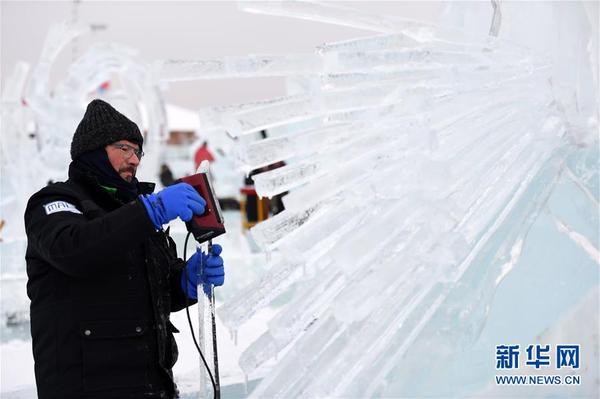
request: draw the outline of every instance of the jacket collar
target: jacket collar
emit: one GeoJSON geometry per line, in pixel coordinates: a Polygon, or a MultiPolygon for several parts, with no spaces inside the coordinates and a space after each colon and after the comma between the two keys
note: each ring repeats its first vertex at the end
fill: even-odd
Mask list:
{"type": "MultiPolygon", "coordinates": [[[[84,188],[93,197],[94,201],[104,208],[113,209],[120,207],[123,203],[101,186],[97,178],[93,174],[87,173],[79,168],[73,163],[69,167],[69,180],[84,188]]],[[[155,183],[147,182],[138,182],[138,190],[139,194],[143,195],[152,193],[155,188],[155,183]]]]}
{"type": "Polygon", "coordinates": [[[143,195],[153,193],[155,188],[155,183],[149,182],[139,182],[138,185],[138,192],[143,195]]]}

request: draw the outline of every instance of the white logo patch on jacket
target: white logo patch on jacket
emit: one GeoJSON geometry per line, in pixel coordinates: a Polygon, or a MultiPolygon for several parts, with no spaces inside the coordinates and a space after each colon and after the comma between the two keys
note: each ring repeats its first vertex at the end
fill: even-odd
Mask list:
{"type": "Polygon", "coordinates": [[[70,212],[78,214],[82,214],[82,212],[77,209],[74,205],[64,201],[56,201],[43,205],[43,206],[47,215],[49,215],[58,212],[64,212],[62,211],[70,212]]]}

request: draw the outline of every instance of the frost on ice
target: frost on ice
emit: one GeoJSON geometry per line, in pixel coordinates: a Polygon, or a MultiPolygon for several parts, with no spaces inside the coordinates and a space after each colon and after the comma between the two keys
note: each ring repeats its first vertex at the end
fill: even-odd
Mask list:
{"type": "MultiPolygon", "coordinates": [[[[285,211],[251,229],[253,239],[264,251],[278,254],[266,272],[219,307],[220,320],[234,333],[264,308],[276,309],[266,331],[243,351],[238,363],[249,379],[260,379],[250,397],[285,397],[462,396],[495,393],[487,384],[493,374],[493,346],[511,342],[534,343],[541,331],[554,331],[598,296],[599,239],[598,64],[597,44],[584,3],[448,3],[438,25],[394,17],[371,15],[321,2],[286,2],[240,2],[240,8],[249,12],[349,26],[373,32],[347,41],[321,44],[313,53],[234,56],[208,60],[159,60],[147,65],[136,62],[133,50],[116,45],[95,46],[70,69],[68,76],[51,100],[44,85],[48,66],[60,43],[82,32],[73,27],[54,32],[38,66],[33,69],[25,97],[31,107],[26,111],[19,103],[28,67],[21,64],[3,94],[3,121],[12,134],[1,135],[6,166],[23,162],[5,151],[17,144],[24,112],[33,112],[40,126],[39,163],[32,171],[54,164],[43,156],[46,148],[67,148],[69,138],[56,130],[72,131],[82,105],[83,94],[103,81],[106,70],[126,75],[123,95],[145,103],[150,119],[149,136],[157,151],[164,136],[164,108],[158,83],[181,80],[286,76],[290,93],[282,98],[198,110],[203,129],[232,139],[230,155],[245,172],[283,160],[286,166],[253,176],[258,193],[264,197],[289,192],[284,198],[285,211]],[[267,128],[270,137],[259,141],[254,133],[267,128]],[[557,25],[569,33],[556,36],[557,25]]],[[[598,349],[598,340],[573,336],[591,351],[598,349]]],[[[583,385],[572,392],[598,393],[598,386],[583,385]]]]}

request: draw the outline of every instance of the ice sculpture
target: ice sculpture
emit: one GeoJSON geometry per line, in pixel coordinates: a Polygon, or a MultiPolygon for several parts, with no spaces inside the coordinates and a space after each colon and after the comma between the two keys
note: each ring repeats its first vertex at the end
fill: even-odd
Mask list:
{"type": "MultiPolygon", "coordinates": [[[[492,1],[487,20],[492,22],[486,34],[388,17],[370,15],[324,3],[297,1],[289,2],[240,2],[240,7],[246,11],[346,25],[376,31],[382,34],[319,46],[315,54],[237,58],[188,63],[170,63],[162,74],[170,79],[256,76],[301,75],[306,90],[287,97],[254,103],[200,110],[206,126],[243,138],[259,130],[276,128],[278,135],[264,140],[239,140],[237,156],[244,171],[292,158],[286,166],[254,176],[258,193],[267,197],[290,190],[285,200],[286,211],[252,228],[252,235],[265,251],[278,250],[284,255],[265,275],[219,309],[223,322],[234,331],[285,291],[292,297],[270,321],[268,330],[245,350],[239,364],[246,374],[263,377],[251,397],[353,397],[442,395],[476,395],[493,373],[487,366],[465,372],[451,372],[469,352],[479,360],[493,356],[493,343],[483,350],[480,345],[490,334],[485,330],[496,292],[514,269],[540,261],[531,255],[553,235],[538,228],[549,220],[563,238],[561,250],[579,259],[583,279],[591,278],[575,294],[563,295],[564,303],[580,300],[598,284],[598,122],[597,117],[598,93],[591,85],[598,58],[577,63],[579,81],[565,81],[555,52],[567,51],[565,44],[589,40],[588,49],[594,44],[590,30],[576,32],[553,48],[554,53],[538,54],[539,45],[504,39],[501,24],[510,23],[517,7],[492,1]],[[573,222],[562,186],[571,185],[587,221],[573,222]],[[575,111],[572,94],[583,104],[575,111]],[[432,378],[447,385],[426,384],[432,378]]],[[[521,339],[530,339],[557,319],[547,314],[535,327],[522,327],[521,339]]],[[[483,16],[457,5],[447,9],[447,18],[483,16]]],[[[575,20],[584,16],[582,4],[565,13],[575,20]]],[[[598,393],[592,381],[572,395],[598,393]]],[[[546,259],[549,272],[566,266],[546,259]]],[[[598,338],[585,347],[597,355],[598,338]]],[[[537,4],[531,10],[547,12],[550,6],[537,4]]],[[[527,28],[514,24],[512,33],[527,28]]],[[[597,368],[587,376],[597,377],[597,368]]]]}
{"type": "MultiPolygon", "coordinates": [[[[125,75],[123,93],[150,104],[152,138],[162,138],[163,114],[157,81],[270,76],[286,76],[291,90],[285,97],[199,110],[204,130],[227,133],[236,140],[232,150],[241,169],[246,172],[284,159],[288,165],[254,176],[258,193],[268,197],[287,191],[285,212],[254,227],[251,236],[266,251],[279,253],[267,271],[219,309],[220,320],[235,333],[262,309],[279,302],[265,332],[244,350],[238,363],[250,379],[260,379],[251,397],[387,397],[504,395],[506,391],[492,385],[494,346],[508,342],[545,344],[563,324],[581,323],[563,338],[581,343],[588,366],[582,386],[556,388],[555,395],[598,396],[598,337],[577,335],[597,308],[599,252],[599,194],[597,9],[587,3],[507,3],[494,0],[490,2],[448,3],[438,24],[374,15],[328,3],[305,1],[240,2],[243,11],[343,25],[373,32],[350,40],[323,44],[308,54],[245,55],[205,60],[156,60],[150,67],[135,63],[131,50],[115,45],[98,46],[74,65],[52,99],[44,86],[49,64],[61,43],[84,32],[75,27],[57,29],[34,73],[25,108],[19,102],[28,67],[20,64],[3,94],[2,157],[14,164],[6,150],[12,146],[65,147],[54,123],[74,124],[85,94],[107,78],[106,70],[125,75]],[[32,120],[31,111],[39,121],[38,143],[19,142],[27,135],[3,134],[25,130],[23,120],[32,120]],[[271,137],[257,141],[254,133],[267,128],[271,137]]],[[[532,390],[525,397],[546,395],[544,390],[532,390]]],[[[15,197],[26,196],[15,187],[15,197]]],[[[41,174],[30,179],[48,179],[41,174]]]]}

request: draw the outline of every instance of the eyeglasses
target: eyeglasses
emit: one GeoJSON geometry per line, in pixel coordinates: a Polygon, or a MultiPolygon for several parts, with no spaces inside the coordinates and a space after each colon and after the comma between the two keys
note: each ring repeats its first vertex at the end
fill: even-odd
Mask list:
{"type": "Polygon", "coordinates": [[[145,153],[141,150],[126,144],[116,143],[110,145],[114,147],[120,149],[123,153],[125,157],[125,159],[129,159],[134,153],[139,160],[141,160],[145,153]]]}

